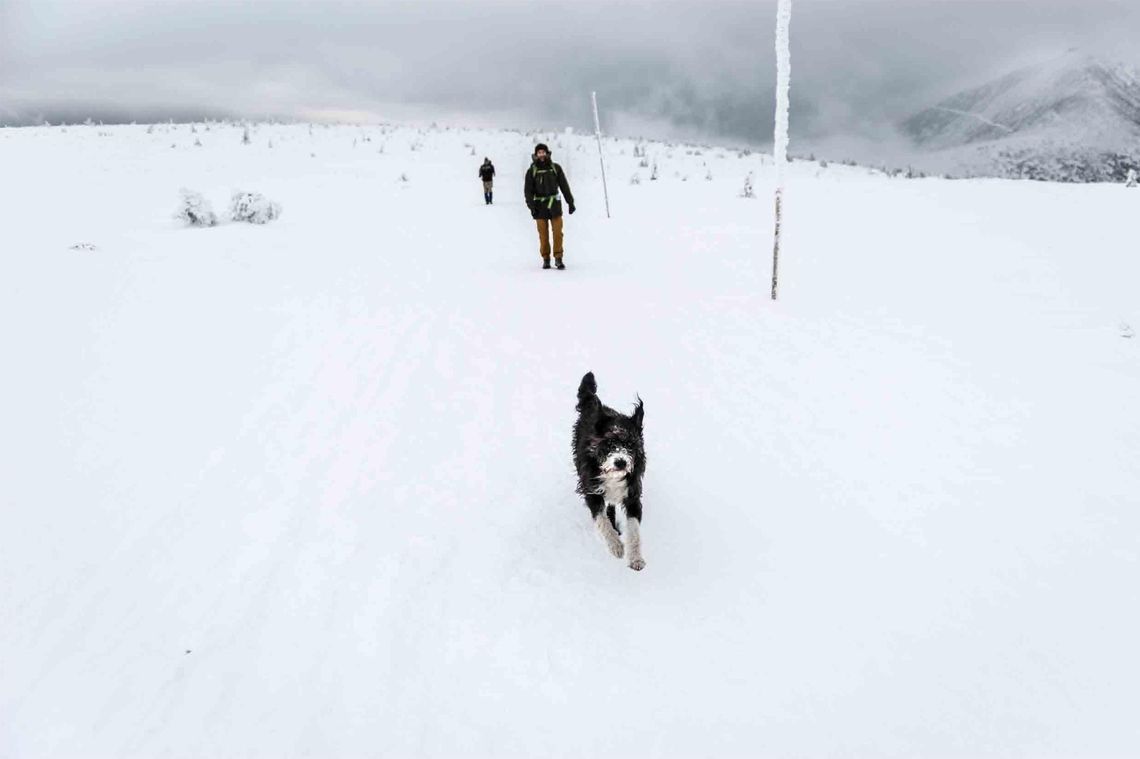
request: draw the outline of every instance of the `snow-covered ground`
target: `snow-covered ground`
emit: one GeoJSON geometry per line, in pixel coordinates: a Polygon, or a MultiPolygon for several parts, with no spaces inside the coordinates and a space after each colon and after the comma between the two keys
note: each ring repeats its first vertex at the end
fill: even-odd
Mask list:
{"type": "Polygon", "coordinates": [[[0,129],[0,483],[0,755],[5,757],[296,756],[1137,756],[1140,616],[1140,306],[1135,231],[1140,193],[1113,186],[890,179],[855,168],[790,166],[779,302],[769,301],[772,165],[728,150],[646,144],[661,177],[652,183],[628,141],[607,141],[613,218],[606,220],[593,138],[543,134],[566,169],[580,210],[566,221],[566,272],[542,271],[520,187],[536,135],[439,129],[259,126],[243,146],[240,126],[157,126],[0,129]],[[628,410],[638,392],[646,401],[645,572],[633,573],[599,544],[575,488],[569,448],[576,386],[585,370],[596,372],[603,401],[628,410]],[[172,219],[181,186],[203,193],[223,216],[234,191],[261,192],[284,209],[270,224],[187,228],[172,219]],[[476,171],[485,154],[499,168],[495,205],[485,207],[476,171]],[[751,170],[759,198],[737,197],[751,170]]]}

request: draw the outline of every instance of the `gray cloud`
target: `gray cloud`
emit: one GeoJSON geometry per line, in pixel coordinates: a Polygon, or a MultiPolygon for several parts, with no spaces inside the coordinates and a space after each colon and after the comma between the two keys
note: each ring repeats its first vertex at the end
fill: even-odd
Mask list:
{"type": "MultiPolygon", "coordinates": [[[[609,131],[675,134],[760,144],[769,139],[775,74],[772,31],[775,0],[720,2],[713,0],[611,2],[531,0],[407,0],[386,2],[279,0],[239,3],[228,0],[0,0],[0,120],[5,113],[104,114],[122,120],[223,115],[312,119],[440,118],[486,125],[590,128],[589,91],[598,90],[609,131]]],[[[1119,57],[1134,56],[1127,39],[1140,33],[1140,4],[1132,0],[800,0],[793,17],[793,148],[832,138],[863,138],[937,98],[999,72],[1077,46],[1119,57]]]]}

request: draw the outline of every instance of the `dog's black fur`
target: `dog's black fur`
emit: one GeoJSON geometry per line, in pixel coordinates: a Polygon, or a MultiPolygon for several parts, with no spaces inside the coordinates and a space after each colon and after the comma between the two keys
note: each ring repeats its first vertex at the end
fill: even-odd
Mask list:
{"type": "Polygon", "coordinates": [[[573,450],[578,479],[577,492],[584,497],[594,519],[604,511],[615,531],[619,530],[614,507],[623,507],[626,519],[642,520],[642,480],[646,465],[643,437],[644,405],[639,396],[632,416],[623,415],[599,401],[594,375],[591,371],[582,378],[577,395],[578,416],[573,431],[573,450]],[[603,465],[614,451],[621,449],[629,454],[625,477],[625,502],[620,504],[606,504],[603,486],[603,465]]]}

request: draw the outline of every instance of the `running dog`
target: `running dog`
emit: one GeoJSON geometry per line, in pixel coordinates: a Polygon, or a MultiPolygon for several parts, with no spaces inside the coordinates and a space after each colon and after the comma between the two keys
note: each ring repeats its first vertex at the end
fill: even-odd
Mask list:
{"type": "Polygon", "coordinates": [[[643,440],[644,403],[638,398],[632,416],[626,416],[602,404],[597,395],[596,381],[592,372],[582,377],[577,396],[578,417],[573,429],[573,450],[578,479],[577,492],[583,496],[590,511],[597,531],[613,556],[626,559],[629,567],[637,572],[647,565],[641,553],[640,524],[642,517],[642,480],[646,463],[643,440]]]}

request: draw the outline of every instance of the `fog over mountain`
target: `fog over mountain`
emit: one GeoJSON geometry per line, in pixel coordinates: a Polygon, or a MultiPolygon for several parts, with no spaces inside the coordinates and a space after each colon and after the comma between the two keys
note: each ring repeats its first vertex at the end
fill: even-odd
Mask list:
{"type": "MultiPolygon", "coordinates": [[[[774,82],[773,25],[775,0],[557,3],[547,0],[404,0],[396,2],[269,0],[241,5],[219,0],[172,0],[159,4],[137,0],[0,0],[0,121],[15,123],[68,120],[139,121],[220,117],[337,121],[436,120],[476,125],[590,129],[589,92],[597,89],[607,132],[675,136],[762,145],[770,141],[774,82]]],[[[797,4],[793,17],[792,150],[828,149],[875,153],[876,145],[896,145],[894,125],[930,104],[1021,66],[1052,58],[1074,45],[1137,62],[1128,40],[1140,33],[1140,3],[1103,0],[819,0],[797,4]]]]}
{"type": "Polygon", "coordinates": [[[902,122],[902,129],[916,148],[915,164],[958,174],[983,174],[1071,181],[1123,180],[1130,169],[1140,168],[1140,69],[1075,51],[1037,65],[1021,68],[994,80],[959,93],[917,113],[902,122]]]}

